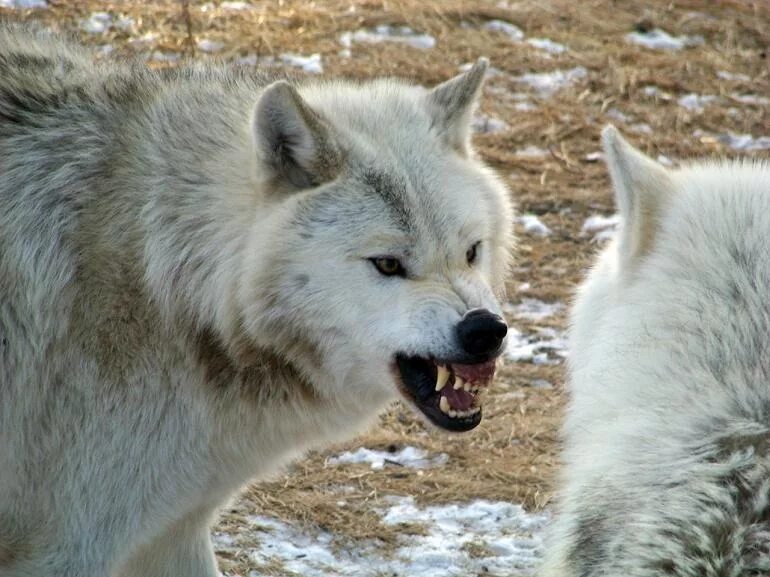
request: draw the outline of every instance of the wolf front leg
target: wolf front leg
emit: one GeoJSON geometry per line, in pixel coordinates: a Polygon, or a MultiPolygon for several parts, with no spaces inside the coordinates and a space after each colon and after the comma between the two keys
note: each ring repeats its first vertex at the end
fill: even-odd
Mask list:
{"type": "Polygon", "coordinates": [[[210,515],[202,516],[196,515],[176,524],[163,534],[139,549],[119,573],[119,577],[218,577],[218,573],[210,535],[210,515]]]}

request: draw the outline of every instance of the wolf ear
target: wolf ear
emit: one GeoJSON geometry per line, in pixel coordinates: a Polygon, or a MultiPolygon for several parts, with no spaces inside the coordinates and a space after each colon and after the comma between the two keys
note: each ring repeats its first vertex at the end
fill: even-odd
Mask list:
{"type": "Polygon", "coordinates": [[[662,206],[673,191],[674,187],[671,176],[668,170],[630,145],[620,134],[614,126],[609,125],[602,131],[602,139],[605,156],[614,188],[616,204],[623,221],[620,242],[620,251],[626,261],[630,262],[644,255],[652,246],[662,206]]]}
{"type": "Polygon", "coordinates": [[[286,81],[280,80],[265,88],[258,100],[254,111],[252,125],[254,140],[258,156],[275,171],[276,176],[297,188],[308,188],[335,178],[341,164],[341,153],[324,119],[308,106],[295,88],[286,81]]]}
{"type": "Polygon", "coordinates": [[[448,145],[464,155],[468,154],[471,118],[478,100],[484,78],[489,62],[486,58],[479,58],[475,64],[467,71],[433,88],[428,95],[428,102],[434,125],[446,141],[448,145]]]}

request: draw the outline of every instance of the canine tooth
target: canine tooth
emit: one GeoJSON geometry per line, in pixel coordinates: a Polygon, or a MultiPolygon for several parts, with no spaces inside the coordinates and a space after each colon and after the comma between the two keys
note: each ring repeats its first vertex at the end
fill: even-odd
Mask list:
{"type": "Polygon", "coordinates": [[[448,414],[450,411],[450,406],[448,401],[446,397],[442,396],[440,400],[439,406],[441,411],[448,414]]]}
{"type": "Polygon", "coordinates": [[[446,384],[448,380],[450,375],[450,371],[446,367],[442,365],[438,365],[437,370],[437,378],[436,382],[435,391],[441,391],[446,384]]]}
{"type": "Polygon", "coordinates": [[[458,376],[456,376],[455,382],[453,387],[456,391],[457,390],[463,387],[464,383],[463,379],[458,376]]]}

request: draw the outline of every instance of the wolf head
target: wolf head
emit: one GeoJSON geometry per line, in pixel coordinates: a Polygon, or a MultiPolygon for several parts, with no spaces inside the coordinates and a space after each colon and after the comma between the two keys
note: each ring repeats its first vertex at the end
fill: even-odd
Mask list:
{"type": "Polygon", "coordinates": [[[255,154],[264,189],[264,206],[253,227],[239,296],[246,329],[259,346],[273,349],[300,369],[319,395],[379,407],[398,392],[434,423],[449,430],[468,430],[481,422],[479,391],[493,376],[496,358],[503,350],[506,331],[498,300],[503,293],[511,242],[512,210],[507,192],[492,172],[475,159],[469,144],[469,124],[488,63],[482,59],[467,72],[430,90],[389,80],[366,83],[321,83],[295,87],[283,80],[266,87],[255,106],[252,123],[255,154]]]}

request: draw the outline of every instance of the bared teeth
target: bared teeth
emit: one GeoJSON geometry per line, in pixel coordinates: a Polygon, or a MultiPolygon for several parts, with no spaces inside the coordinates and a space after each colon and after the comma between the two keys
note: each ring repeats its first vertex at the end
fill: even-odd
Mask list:
{"type": "Polygon", "coordinates": [[[453,388],[456,390],[461,389],[464,385],[465,384],[462,378],[458,376],[456,376],[453,388]]]}
{"type": "Polygon", "coordinates": [[[451,410],[449,403],[446,397],[442,396],[441,397],[439,405],[441,411],[447,414],[450,414],[451,410]]]}
{"type": "Polygon", "coordinates": [[[435,390],[437,392],[441,391],[447,383],[450,376],[450,371],[446,367],[442,365],[437,365],[437,376],[435,390]]]}

